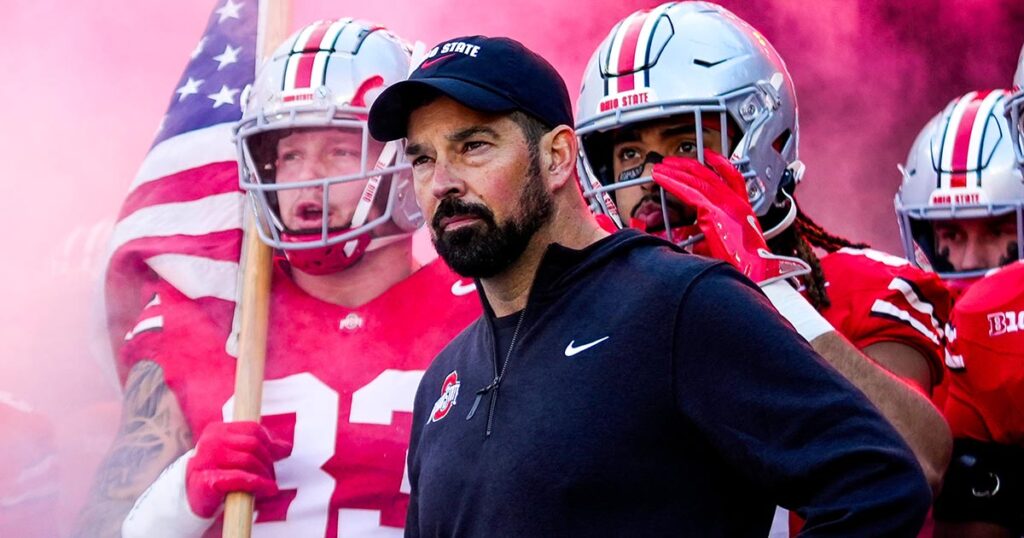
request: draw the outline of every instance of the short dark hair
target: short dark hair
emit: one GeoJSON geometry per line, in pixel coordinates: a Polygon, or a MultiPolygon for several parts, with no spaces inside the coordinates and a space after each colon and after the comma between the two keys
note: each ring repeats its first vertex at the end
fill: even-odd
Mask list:
{"type": "Polygon", "coordinates": [[[541,138],[551,130],[551,128],[535,117],[528,113],[519,110],[515,110],[508,115],[512,121],[517,124],[523,134],[528,146],[530,154],[532,160],[538,158],[539,154],[539,142],[541,138]]]}

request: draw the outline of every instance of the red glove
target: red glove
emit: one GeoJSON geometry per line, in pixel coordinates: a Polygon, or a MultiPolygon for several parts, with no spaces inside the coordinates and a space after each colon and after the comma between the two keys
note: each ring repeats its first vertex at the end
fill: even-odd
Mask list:
{"type": "Polygon", "coordinates": [[[652,175],[655,182],[697,212],[697,224],[704,236],[703,241],[694,245],[694,253],[729,262],[754,282],[763,283],[808,273],[811,268],[800,259],[773,255],[769,251],[759,224],[748,201],[744,179],[740,173],[725,157],[706,149],[704,153],[705,165],[692,158],[667,157],[660,163],[654,165],[652,175]]]}
{"type": "Polygon", "coordinates": [[[255,422],[210,423],[203,431],[197,443],[194,456],[188,461],[185,480],[188,503],[195,514],[203,518],[210,518],[214,516],[229,492],[238,491],[252,494],[257,500],[278,494],[273,462],[287,456],[291,450],[291,443],[272,439],[264,427],[255,422]]]}

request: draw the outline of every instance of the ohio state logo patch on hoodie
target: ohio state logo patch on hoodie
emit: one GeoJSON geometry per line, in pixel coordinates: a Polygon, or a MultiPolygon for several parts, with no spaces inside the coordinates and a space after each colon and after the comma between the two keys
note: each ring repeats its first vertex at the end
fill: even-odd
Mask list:
{"type": "Polygon", "coordinates": [[[461,383],[458,380],[458,376],[457,371],[452,371],[445,379],[442,384],[440,397],[436,401],[433,407],[430,417],[430,422],[437,422],[445,417],[456,403],[459,389],[461,383]]]}

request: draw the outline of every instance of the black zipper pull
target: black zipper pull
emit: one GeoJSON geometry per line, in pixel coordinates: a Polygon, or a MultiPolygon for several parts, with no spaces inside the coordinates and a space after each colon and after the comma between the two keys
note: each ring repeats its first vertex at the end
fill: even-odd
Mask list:
{"type": "Polygon", "coordinates": [[[473,417],[483,396],[498,386],[500,382],[500,377],[495,377],[492,383],[477,391],[474,402],[469,412],[466,417],[467,422],[473,417]]]}

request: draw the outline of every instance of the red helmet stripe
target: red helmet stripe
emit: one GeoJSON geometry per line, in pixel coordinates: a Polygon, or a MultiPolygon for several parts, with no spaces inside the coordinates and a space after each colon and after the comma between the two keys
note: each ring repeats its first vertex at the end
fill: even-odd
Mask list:
{"type": "Polygon", "coordinates": [[[622,42],[617,61],[617,74],[630,73],[620,76],[618,83],[619,92],[632,91],[635,87],[635,57],[642,30],[648,12],[644,11],[633,14],[627,22],[624,29],[619,31],[624,32],[622,42]]]}
{"type": "Polygon", "coordinates": [[[322,49],[321,44],[326,34],[334,23],[333,21],[322,21],[317,27],[309,36],[298,52],[316,52],[322,49]]]}
{"type": "Polygon", "coordinates": [[[295,88],[308,88],[311,86],[313,70],[316,54],[321,48],[321,43],[330,28],[332,24],[328,22],[323,22],[311,33],[301,48],[302,53],[298,60],[299,62],[296,71],[295,88]]]}
{"type": "Polygon", "coordinates": [[[951,168],[951,174],[950,188],[962,188],[967,186],[968,155],[972,138],[974,134],[976,119],[984,101],[991,91],[983,91],[977,93],[972,100],[966,107],[957,127],[953,149],[951,168]]]}

